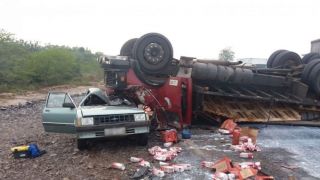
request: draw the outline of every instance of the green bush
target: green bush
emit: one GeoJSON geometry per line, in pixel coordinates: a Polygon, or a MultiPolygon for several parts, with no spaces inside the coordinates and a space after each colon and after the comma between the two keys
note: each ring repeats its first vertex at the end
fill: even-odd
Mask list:
{"type": "Polygon", "coordinates": [[[45,46],[41,46],[36,42],[28,42],[21,40],[17,40],[10,34],[0,29],[0,92],[6,91],[30,89],[42,86],[55,85],[69,83],[74,83],[79,84],[83,83],[88,84],[88,81],[96,81],[102,79],[102,70],[96,60],[97,56],[89,50],[82,47],[74,47],[72,48],[64,46],[55,46],[51,45],[45,46]]]}

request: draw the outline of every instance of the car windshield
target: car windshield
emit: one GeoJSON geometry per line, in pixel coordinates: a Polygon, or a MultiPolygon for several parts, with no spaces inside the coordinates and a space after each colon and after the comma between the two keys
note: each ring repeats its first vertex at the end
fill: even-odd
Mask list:
{"type": "Polygon", "coordinates": [[[135,106],[135,103],[134,103],[123,97],[115,96],[108,96],[108,97],[104,95],[103,98],[101,94],[88,93],[88,94],[84,100],[82,104],[82,106],[135,106]]]}

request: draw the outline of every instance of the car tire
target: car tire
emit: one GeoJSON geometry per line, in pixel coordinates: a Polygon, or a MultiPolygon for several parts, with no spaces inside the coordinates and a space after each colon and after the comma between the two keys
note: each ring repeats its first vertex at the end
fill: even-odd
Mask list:
{"type": "Polygon", "coordinates": [[[314,60],[315,59],[316,59],[320,58],[320,54],[318,53],[309,53],[305,55],[302,59],[303,64],[307,64],[314,60]]]}
{"type": "Polygon", "coordinates": [[[88,148],[88,144],[86,139],[77,139],[77,147],[80,151],[84,150],[88,148]]]}
{"type": "Polygon", "coordinates": [[[146,134],[141,134],[137,135],[137,144],[140,146],[144,146],[148,145],[148,133],[144,133],[146,134]]]}
{"type": "Polygon", "coordinates": [[[314,59],[313,61],[307,64],[306,65],[303,70],[302,73],[302,74],[301,78],[304,83],[308,83],[310,74],[315,66],[320,63],[320,59],[314,59]]]}
{"type": "Polygon", "coordinates": [[[171,44],[169,40],[164,36],[160,34],[156,33],[148,33],[139,38],[135,43],[133,49],[133,58],[137,60],[141,66],[141,69],[145,72],[151,74],[156,74],[161,71],[162,71],[165,66],[173,59],[173,49],[171,44]],[[150,54],[154,53],[154,55],[150,54]],[[147,52],[150,51],[152,52],[147,52]]]}
{"type": "Polygon", "coordinates": [[[284,51],[277,55],[272,63],[272,68],[277,68],[284,69],[291,68],[293,66],[297,66],[301,64],[302,64],[300,56],[296,53],[291,51],[284,51]]]}
{"type": "Polygon", "coordinates": [[[138,38],[134,38],[132,39],[131,39],[125,42],[121,48],[120,51],[120,56],[127,56],[132,58],[132,53],[133,47],[138,38]]]}
{"type": "Polygon", "coordinates": [[[272,64],[277,55],[285,51],[288,51],[286,50],[280,49],[282,50],[278,50],[272,53],[268,59],[267,62],[267,68],[272,68],[272,64]]]}

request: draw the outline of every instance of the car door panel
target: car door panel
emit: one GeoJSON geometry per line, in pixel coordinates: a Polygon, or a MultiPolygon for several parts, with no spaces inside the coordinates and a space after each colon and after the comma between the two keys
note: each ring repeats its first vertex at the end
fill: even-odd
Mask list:
{"type": "Polygon", "coordinates": [[[65,103],[72,103],[75,105],[70,96],[66,93],[58,93],[52,92],[48,94],[48,95],[45,107],[42,114],[42,121],[44,128],[46,132],[65,133],[75,133],[75,121],[77,117],[77,108],[63,107],[64,102],[65,103]]]}

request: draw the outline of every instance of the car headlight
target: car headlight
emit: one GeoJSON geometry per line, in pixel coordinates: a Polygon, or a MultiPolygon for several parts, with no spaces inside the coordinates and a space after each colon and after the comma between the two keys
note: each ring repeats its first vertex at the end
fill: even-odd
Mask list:
{"type": "Polygon", "coordinates": [[[93,117],[85,117],[81,119],[81,124],[84,125],[93,125],[94,123],[93,117]]]}
{"type": "Polygon", "coordinates": [[[145,121],[146,119],[146,118],[145,114],[134,114],[134,117],[135,121],[145,121]]]}

